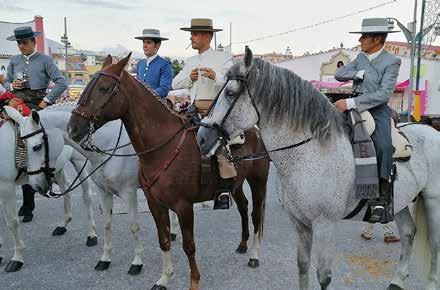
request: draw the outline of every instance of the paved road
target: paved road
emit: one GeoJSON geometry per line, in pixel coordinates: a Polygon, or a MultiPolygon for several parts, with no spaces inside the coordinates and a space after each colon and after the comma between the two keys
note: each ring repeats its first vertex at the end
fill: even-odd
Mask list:
{"type": "MultiPolygon", "coordinates": [[[[141,203],[141,236],[144,246],[144,269],[139,276],[133,277],[126,274],[131,262],[133,249],[131,235],[127,226],[128,217],[124,212],[124,206],[119,199],[115,200],[115,215],[113,221],[113,257],[110,269],[105,272],[97,272],[93,269],[101,254],[103,226],[103,222],[96,196],[94,196],[95,215],[98,228],[99,242],[97,247],[89,248],[85,246],[87,233],[84,229],[84,211],[80,195],[75,192],[73,200],[73,220],[64,236],[52,238],[51,234],[63,212],[62,200],[37,199],[35,217],[32,223],[20,225],[27,248],[25,252],[25,265],[19,273],[7,273],[3,271],[6,263],[12,257],[12,240],[2,218],[0,218],[0,229],[5,243],[2,252],[5,259],[0,267],[0,289],[142,289],[149,289],[161,275],[161,260],[155,228],[151,215],[147,212],[145,202],[141,203]]],[[[234,251],[240,239],[240,226],[238,212],[235,207],[227,211],[216,211],[200,208],[196,212],[196,234],[197,260],[202,276],[200,289],[298,289],[295,241],[291,222],[278,201],[273,175],[271,175],[269,187],[266,216],[265,233],[260,261],[260,268],[253,270],[247,267],[248,255],[237,255],[234,251]]],[[[377,227],[376,238],[367,242],[358,237],[363,224],[356,222],[340,222],[338,226],[337,248],[332,289],[386,289],[391,278],[399,256],[400,244],[389,245],[383,244],[381,229],[377,227]]],[[[173,246],[174,275],[169,289],[187,289],[189,282],[189,269],[181,244],[178,240],[173,246]]],[[[408,289],[423,289],[411,266],[412,273],[408,279],[408,289]]],[[[313,289],[320,289],[316,279],[316,269],[314,260],[310,277],[313,289]]],[[[139,201],[144,198],[139,194],[139,201]]]]}

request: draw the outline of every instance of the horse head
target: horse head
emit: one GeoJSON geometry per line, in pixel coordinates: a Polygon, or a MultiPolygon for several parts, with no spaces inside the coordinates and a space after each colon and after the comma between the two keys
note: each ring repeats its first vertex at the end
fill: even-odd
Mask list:
{"type": "Polygon", "coordinates": [[[15,109],[5,105],[5,109],[11,119],[18,123],[20,127],[20,136],[25,145],[27,153],[27,172],[29,179],[29,184],[37,191],[41,193],[46,193],[51,186],[54,173],[64,167],[67,158],[61,158],[64,147],[63,131],[56,129],[46,130],[43,125],[39,113],[34,109],[29,117],[24,117],[15,109]]]}
{"type": "Polygon", "coordinates": [[[77,105],[72,114],[68,127],[69,136],[76,142],[80,142],[87,136],[92,133],[106,123],[113,120],[120,119],[124,114],[127,109],[126,101],[121,84],[128,76],[124,69],[130,59],[131,53],[116,64],[112,64],[112,58],[109,54],[103,63],[102,70],[96,73],[85,89],[80,98],[77,105]]]}
{"type": "Polygon", "coordinates": [[[252,52],[247,46],[246,48],[244,60],[233,65],[226,74],[226,78],[227,84],[207,116],[202,121],[202,127],[198,130],[197,138],[202,154],[213,155],[221,145],[225,145],[228,139],[233,139],[244,131],[253,127],[259,120],[259,114],[256,106],[251,97],[251,85],[252,79],[257,75],[252,52]]]}

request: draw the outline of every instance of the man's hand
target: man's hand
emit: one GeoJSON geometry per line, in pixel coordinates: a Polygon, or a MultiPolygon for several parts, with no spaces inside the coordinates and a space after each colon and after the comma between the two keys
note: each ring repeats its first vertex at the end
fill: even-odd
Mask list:
{"type": "Polygon", "coordinates": [[[23,88],[23,81],[21,80],[14,80],[12,84],[11,85],[13,89],[20,90],[23,88]]]}
{"type": "Polygon", "coordinates": [[[346,99],[341,99],[334,103],[335,107],[341,112],[345,112],[347,110],[347,106],[346,99]]]}
{"type": "Polygon", "coordinates": [[[200,70],[202,71],[202,75],[210,79],[215,80],[216,74],[214,70],[210,68],[201,68],[200,70]]]}
{"type": "Polygon", "coordinates": [[[38,106],[42,109],[46,108],[48,105],[44,100],[40,102],[38,106]]]}
{"type": "Polygon", "coordinates": [[[192,81],[197,81],[198,79],[198,69],[196,69],[198,68],[194,69],[191,71],[190,78],[192,81]]]}

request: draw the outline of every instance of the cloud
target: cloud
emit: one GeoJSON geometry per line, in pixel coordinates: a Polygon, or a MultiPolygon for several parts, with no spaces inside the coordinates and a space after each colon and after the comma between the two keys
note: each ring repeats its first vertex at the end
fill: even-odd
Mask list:
{"type": "Polygon", "coordinates": [[[91,6],[104,8],[113,9],[123,9],[125,10],[137,8],[140,6],[136,5],[130,5],[124,4],[119,1],[105,0],[69,0],[68,3],[77,4],[87,6],[91,6]]]}
{"type": "Polygon", "coordinates": [[[28,8],[23,7],[13,4],[8,4],[0,3],[0,10],[8,11],[13,12],[29,12],[33,10],[28,8]]]}

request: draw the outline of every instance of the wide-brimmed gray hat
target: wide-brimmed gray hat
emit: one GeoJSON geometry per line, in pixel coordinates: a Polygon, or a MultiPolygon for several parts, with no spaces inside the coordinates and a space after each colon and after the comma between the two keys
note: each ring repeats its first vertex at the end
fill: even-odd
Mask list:
{"type": "Polygon", "coordinates": [[[6,39],[10,41],[15,41],[27,39],[34,38],[40,35],[42,33],[40,32],[33,31],[33,29],[29,26],[22,26],[24,27],[19,27],[14,29],[14,35],[7,37],[6,39]]]}
{"type": "Polygon", "coordinates": [[[140,36],[135,37],[135,39],[143,40],[146,39],[157,39],[163,41],[168,40],[168,38],[163,37],[160,35],[160,31],[156,29],[143,29],[142,35],[140,36]]]}
{"type": "Polygon", "coordinates": [[[191,27],[187,27],[181,28],[179,29],[185,31],[206,32],[215,32],[222,31],[222,29],[213,28],[213,23],[212,19],[204,18],[194,18],[192,19],[191,20],[191,27]]]}
{"type": "Polygon", "coordinates": [[[368,19],[364,19],[363,18],[361,31],[357,31],[351,32],[349,33],[358,34],[372,34],[387,33],[391,33],[400,32],[398,31],[392,30],[394,26],[390,25],[388,18],[366,18],[368,19]]]}

